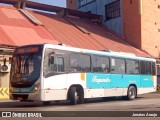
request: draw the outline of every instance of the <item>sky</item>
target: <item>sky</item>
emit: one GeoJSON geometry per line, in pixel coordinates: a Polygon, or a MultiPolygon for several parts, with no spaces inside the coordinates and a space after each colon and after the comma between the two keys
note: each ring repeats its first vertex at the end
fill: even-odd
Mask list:
{"type": "Polygon", "coordinates": [[[57,6],[62,7],[66,7],[66,0],[29,0],[32,1],[45,4],[57,6]]]}

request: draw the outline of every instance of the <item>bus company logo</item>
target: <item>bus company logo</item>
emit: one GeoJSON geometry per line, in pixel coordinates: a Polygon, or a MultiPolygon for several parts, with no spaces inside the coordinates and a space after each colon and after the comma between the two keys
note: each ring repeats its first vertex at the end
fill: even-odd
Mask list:
{"type": "Polygon", "coordinates": [[[28,117],[42,117],[42,113],[36,112],[38,113],[34,112],[2,112],[1,118],[2,117],[8,118],[13,117],[17,117],[21,118],[28,117]]]}
{"type": "Polygon", "coordinates": [[[8,117],[12,117],[11,112],[2,112],[2,117],[6,117],[4,118],[8,117]]]}
{"type": "Polygon", "coordinates": [[[111,82],[111,79],[107,78],[98,78],[97,76],[93,76],[92,81],[93,82],[95,82],[99,84],[100,83],[106,83],[111,82]]]}

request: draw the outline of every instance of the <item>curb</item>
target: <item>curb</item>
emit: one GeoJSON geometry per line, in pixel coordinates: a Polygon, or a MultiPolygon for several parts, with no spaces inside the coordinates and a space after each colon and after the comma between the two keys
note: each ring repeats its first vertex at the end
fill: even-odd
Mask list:
{"type": "Polygon", "coordinates": [[[0,99],[0,103],[3,102],[13,102],[13,100],[7,99],[0,99]]]}

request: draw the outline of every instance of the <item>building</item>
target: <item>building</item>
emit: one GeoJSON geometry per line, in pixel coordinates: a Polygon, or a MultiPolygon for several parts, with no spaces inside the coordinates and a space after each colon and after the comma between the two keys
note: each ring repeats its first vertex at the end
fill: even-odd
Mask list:
{"type": "Polygon", "coordinates": [[[122,17],[122,0],[117,0],[119,1],[115,0],[68,0],[66,2],[67,4],[67,8],[73,9],[86,12],[90,13],[99,14],[97,15],[102,15],[103,17],[102,21],[103,23],[104,24],[112,30],[115,31],[120,34],[123,34],[123,30],[122,17]],[[107,12],[108,11],[110,12],[107,12]]]}
{"type": "MultiPolygon", "coordinates": [[[[15,47],[30,44],[48,43],[57,44],[62,43],[70,46],[89,49],[98,50],[109,50],[117,52],[130,53],[139,56],[147,57],[151,57],[150,55],[143,51],[134,47],[123,40],[120,35],[116,34],[108,29],[103,25],[102,25],[100,21],[102,16],[77,11],[59,7],[41,4],[28,1],[23,2],[20,0],[20,2],[11,0],[1,0],[0,3],[4,3],[14,5],[14,7],[10,6],[0,5],[0,61],[0,65],[3,66],[5,61],[7,66],[10,67],[10,63],[12,56],[13,51],[15,47]],[[29,9],[34,7],[34,10],[29,9]],[[36,11],[38,10],[44,10],[42,11],[36,11]]],[[[0,99],[8,98],[9,76],[9,69],[3,72],[0,66],[0,99]]]]}
{"type": "Polygon", "coordinates": [[[160,58],[160,46],[159,42],[160,34],[160,19],[158,19],[160,15],[160,1],[158,0],[67,0],[67,7],[71,9],[75,9],[81,11],[93,13],[104,16],[103,17],[103,21],[102,19],[103,24],[107,26],[108,28],[121,35],[125,41],[126,41],[136,47],[145,51],[149,53],[156,58],[160,58]]]}
{"type": "MultiPolygon", "coordinates": [[[[32,44],[48,42],[50,43],[57,44],[57,42],[53,36],[44,28],[44,26],[36,24],[36,20],[34,23],[31,19],[29,21],[29,17],[25,16],[26,13],[27,15],[27,11],[23,11],[23,9],[21,12],[16,8],[8,6],[0,5],[0,49],[0,99],[5,99],[10,97],[8,96],[9,90],[9,78],[11,65],[12,55],[14,50],[16,46],[19,46],[28,44],[32,44]],[[4,70],[3,68],[4,64],[7,65],[8,68],[4,70]]],[[[38,19],[37,22],[38,24],[38,19]]]]}

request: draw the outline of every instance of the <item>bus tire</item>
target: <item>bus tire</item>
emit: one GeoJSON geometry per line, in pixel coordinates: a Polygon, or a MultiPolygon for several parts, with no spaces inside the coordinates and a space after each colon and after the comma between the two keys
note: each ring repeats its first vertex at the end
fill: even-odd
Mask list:
{"type": "Polygon", "coordinates": [[[78,89],[80,88],[73,86],[75,87],[71,87],[69,91],[69,97],[70,103],[71,105],[75,105],[79,103],[80,104],[84,102],[84,94],[81,89],[78,89]]]}
{"type": "Polygon", "coordinates": [[[137,90],[136,90],[135,86],[129,86],[127,93],[127,99],[130,100],[134,100],[136,98],[137,94],[137,90]]]}
{"type": "Polygon", "coordinates": [[[77,89],[79,97],[78,104],[80,104],[84,103],[84,92],[83,88],[79,88],[77,89]]]}

